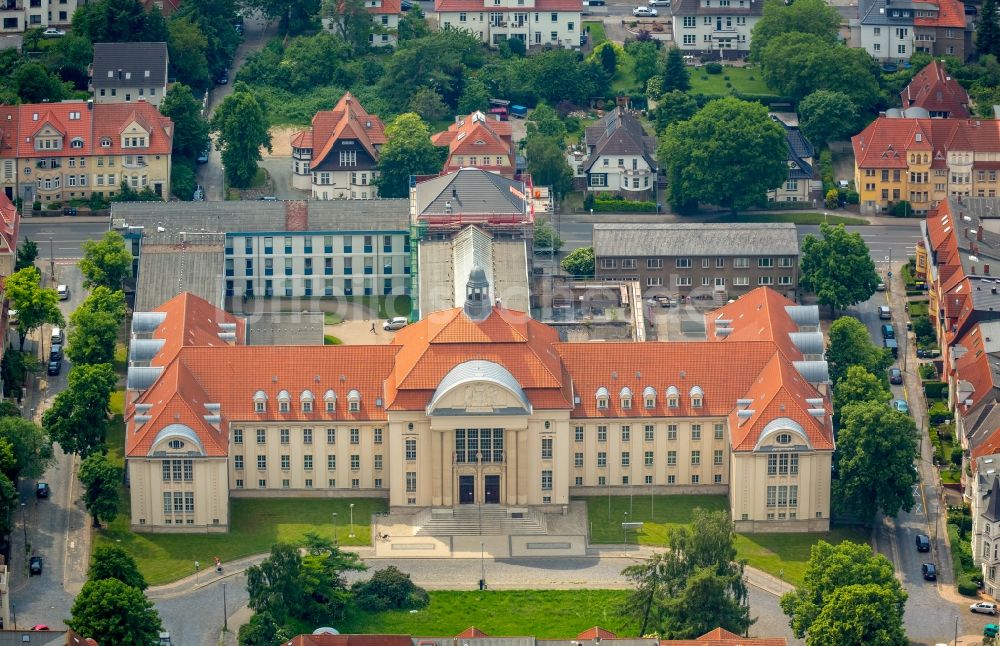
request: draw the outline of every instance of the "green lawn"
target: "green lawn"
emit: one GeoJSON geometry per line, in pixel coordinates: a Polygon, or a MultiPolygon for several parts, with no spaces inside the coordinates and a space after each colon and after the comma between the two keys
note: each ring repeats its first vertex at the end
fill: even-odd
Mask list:
{"type": "Polygon", "coordinates": [[[583,24],[584,29],[590,33],[590,43],[592,47],[594,47],[608,39],[602,21],[584,21],[583,24]]]}
{"type": "Polygon", "coordinates": [[[869,543],[870,532],[861,528],[849,527],[839,527],[823,533],[738,534],[736,544],[738,557],[747,560],[749,565],[779,577],[795,585],[802,583],[810,553],[811,546],[821,539],[835,545],[846,540],[859,543],[869,543]]]}
{"type": "Polygon", "coordinates": [[[746,94],[775,94],[766,84],[762,78],[760,69],[751,67],[740,68],[734,67],[724,67],[722,74],[708,74],[703,67],[689,68],[691,81],[691,92],[709,95],[729,95],[734,90],[746,94]],[[728,76],[732,87],[726,87],[726,76],[728,76]]]}
{"type": "Polygon", "coordinates": [[[832,224],[859,225],[868,225],[868,221],[862,218],[829,214],[806,212],[791,212],[787,213],[757,213],[727,214],[712,217],[711,222],[790,222],[798,224],[816,225],[825,222],[832,224]]]}
{"type": "Polygon", "coordinates": [[[928,311],[929,301],[923,300],[925,301],[911,301],[908,308],[911,319],[918,316],[928,316],[928,311]]]}
{"type": "MultiPolygon", "coordinates": [[[[372,633],[441,636],[455,635],[473,625],[489,635],[515,636],[532,635],[538,638],[570,638],[597,624],[620,635],[635,635],[636,626],[620,616],[619,608],[628,596],[628,590],[576,590],[470,591],[430,591],[430,606],[417,612],[391,611],[369,615],[362,613],[352,614],[336,626],[343,633],[372,633]]],[[[488,583],[490,574],[487,567],[486,576],[488,583]]]]}
{"type": "Polygon", "coordinates": [[[333,537],[332,514],[337,513],[337,537],[341,545],[364,545],[370,543],[370,515],[386,510],[386,501],[378,499],[235,499],[230,502],[231,528],[229,533],[207,534],[169,534],[135,533],[128,531],[128,515],[120,517],[106,529],[98,533],[95,545],[112,542],[120,543],[137,561],[141,571],[151,585],[163,584],[194,573],[194,560],[209,564],[216,555],[225,562],[238,558],[267,552],[273,544],[280,542],[300,544],[306,532],[314,532],[329,539],[333,537]],[[354,502],[354,522],[355,538],[349,538],[349,504],[354,502]]]}

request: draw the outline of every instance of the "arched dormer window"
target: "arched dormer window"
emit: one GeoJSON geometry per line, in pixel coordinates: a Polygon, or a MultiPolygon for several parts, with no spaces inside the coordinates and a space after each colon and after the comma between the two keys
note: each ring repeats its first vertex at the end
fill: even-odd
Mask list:
{"type": "Polygon", "coordinates": [[[609,405],[609,401],[610,397],[608,390],[602,386],[596,392],[596,400],[598,409],[607,409],[609,405]]]}
{"type": "Polygon", "coordinates": [[[78,137],[74,137],[70,142],[70,147],[74,149],[82,149],[84,146],[84,142],[82,138],[78,137]]]}
{"type": "Polygon", "coordinates": [[[632,405],[632,391],[627,387],[623,387],[620,391],[619,396],[621,408],[624,410],[631,409],[632,405]]]}
{"type": "Polygon", "coordinates": [[[287,390],[283,390],[278,393],[279,412],[286,413],[290,411],[290,396],[287,390]]]}
{"type": "Polygon", "coordinates": [[[669,408],[679,408],[679,393],[678,389],[674,386],[670,386],[666,391],[666,396],[669,408]]]}
{"type": "Polygon", "coordinates": [[[691,406],[694,408],[702,408],[704,394],[702,390],[699,386],[693,386],[690,391],[691,406]]]}
{"type": "Polygon", "coordinates": [[[332,389],[327,391],[324,395],[324,400],[326,412],[331,413],[335,412],[336,398],[336,394],[332,389]]]}
{"type": "Polygon", "coordinates": [[[645,409],[651,409],[655,408],[656,391],[653,387],[647,386],[644,390],[643,395],[645,409]]]}
{"type": "Polygon", "coordinates": [[[257,391],[253,397],[254,405],[254,409],[256,413],[262,413],[266,412],[266,404],[267,398],[266,394],[262,391],[257,391]]]}
{"type": "Polygon", "coordinates": [[[305,389],[300,396],[300,400],[302,412],[306,413],[310,413],[313,411],[313,407],[314,397],[311,391],[305,389]]]}
{"type": "Polygon", "coordinates": [[[356,412],[360,411],[361,396],[358,390],[351,390],[348,395],[348,399],[349,409],[352,412],[356,412]]]}
{"type": "Polygon", "coordinates": [[[111,147],[112,142],[111,138],[107,137],[102,137],[100,143],[102,148],[107,148],[111,147]]]}

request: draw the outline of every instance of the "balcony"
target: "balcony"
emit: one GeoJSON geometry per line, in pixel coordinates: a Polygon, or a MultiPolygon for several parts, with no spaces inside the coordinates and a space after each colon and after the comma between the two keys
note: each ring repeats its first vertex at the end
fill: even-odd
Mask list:
{"type": "Polygon", "coordinates": [[[148,166],[147,162],[144,160],[132,160],[127,156],[122,163],[122,167],[130,169],[135,169],[144,168],[148,166]]]}

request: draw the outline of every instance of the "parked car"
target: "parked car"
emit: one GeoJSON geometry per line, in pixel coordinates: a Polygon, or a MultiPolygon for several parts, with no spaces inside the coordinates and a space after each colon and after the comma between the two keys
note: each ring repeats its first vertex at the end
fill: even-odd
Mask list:
{"type": "Polygon", "coordinates": [[[38,482],[36,486],[36,497],[41,499],[48,498],[50,493],[50,487],[48,483],[42,482],[38,482]]]}
{"type": "Polygon", "coordinates": [[[928,536],[923,534],[916,534],[916,545],[918,552],[930,552],[930,541],[928,536]]]}
{"type": "Polygon", "coordinates": [[[891,320],[892,316],[891,310],[889,306],[885,305],[879,307],[879,318],[882,320],[891,320]]]}
{"type": "Polygon", "coordinates": [[[204,201],[205,198],[204,189],[201,185],[197,185],[192,198],[193,201],[204,201]]]}
{"type": "Polygon", "coordinates": [[[49,360],[62,360],[64,355],[63,344],[55,343],[51,345],[50,350],[49,360]]]}
{"type": "Polygon", "coordinates": [[[936,566],[932,563],[922,563],[922,574],[924,579],[930,581],[936,581],[936,566]]]}
{"type": "Polygon", "coordinates": [[[636,17],[654,17],[658,15],[657,10],[648,6],[641,6],[633,9],[632,15],[636,17]]]}
{"type": "Polygon", "coordinates": [[[68,216],[74,216],[78,215],[78,209],[75,207],[67,207],[63,209],[63,215],[68,216]]]}
{"type": "Polygon", "coordinates": [[[606,4],[606,0],[589,0],[584,4],[587,6],[605,6],[606,4]]]}
{"type": "Polygon", "coordinates": [[[897,341],[893,338],[885,338],[883,341],[883,347],[891,351],[893,357],[898,357],[898,346],[897,341]]]}
{"type": "Polygon", "coordinates": [[[43,624],[37,624],[37,625],[32,626],[31,631],[49,631],[50,629],[47,625],[43,624]]]}
{"type": "Polygon", "coordinates": [[[894,339],[895,337],[894,329],[892,324],[882,324],[881,329],[882,335],[884,339],[894,339]]]}
{"type": "Polygon", "coordinates": [[[892,405],[896,410],[905,414],[909,413],[908,403],[904,400],[900,399],[892,400],[892,405]]]}
{"type": "Polygon", "coordinates": [[[68,300],[70,296],[70,290],[67,285],[63,284],[57,285],[57,291],[59,300],[68,300]]]}
{"type": "Polygon", "coordinates": [[[878,291],[885,291],[886,287],[885,283],[883,281],[879,281],[877,284],[876,289],[878,291]]]}
{"type": "Polygon", "coordinates": [[[413,2],[409,0],[401,0],[401,7],[400,7],[402,11],[409,11],[411,10],[413,6],[413,2]]]}
{"type": "Polygon", "coordinates": [[[653,7],[658,6],[662,6],[667,7],[671,6],[671,0],[648,0],[648,6],[653,7]]]}
{"type": "Polygon", "coordinates": [[[29,560],[29,576],[41,575],[43,570],[43,562],[42,557],[38,556],[32,556],[29,560]]]}
{"type": "Polygon", "coordinates": [[[60,374],[61,370],[62,361],[59,359],[51,359],[48,363],[47,370],[47,374],[50,376],[56,376],[60,374]]]}
{"type": "Polygon", "coordinates": [[[404,328],[408,323],[408,319],[405,317],[394,317],[387,320],[383,325],[383,329],[387,331],[392,330],[398,330],[404,328]]]}
{"type": "Polygon", "coordinates": [[[897,367],[893,367],[889,369],[889,378],[890,384],[899,385],[903,383],[903,380],[901,370],[897,367]]]}
{"type": "Polygon", "coordinates": [[[224,70],[219,76],[216,80],[216,84],[221,85],[229,84],[228,70],[224,70]]]}
{"type": "Polygon", "coordinates": [[[196,160],[198,164],[203,164],[209,162],[210,149],[207,148],[199,154],[196,160]]]}
{"type": "Polygon", "coordinates": [[[65,36],[66,32],[62,30],[52,27],[46,29],[41,33],[45,37],[60,37],[65,36]]]}
{"type": "Polygon", "coordinates": [[[998,607],[996,603],[986,602],[980,602],[969,605],[969,607],[971,612],[976,613],[994,615],[994,616],[998,614],[998,607]]]}

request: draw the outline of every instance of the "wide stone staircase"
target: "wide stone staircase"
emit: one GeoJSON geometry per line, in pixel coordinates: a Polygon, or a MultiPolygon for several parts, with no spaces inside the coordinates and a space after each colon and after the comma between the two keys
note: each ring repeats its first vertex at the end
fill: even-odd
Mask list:
{"type": "Polygon", "coordinates": [[[548,533],[544,515],[530,509],[520,508],[510,508],[498,505],[463,505],[455,508],[426,510],[420,517],[420,523],[414,535],[421,536],[494,535],[540,535],[548,533]]]}

